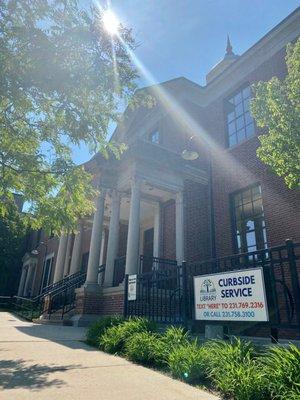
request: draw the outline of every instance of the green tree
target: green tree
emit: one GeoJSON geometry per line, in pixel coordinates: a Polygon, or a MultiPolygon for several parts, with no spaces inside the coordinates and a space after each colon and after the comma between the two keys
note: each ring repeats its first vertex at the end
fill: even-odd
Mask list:
{"type": "Polygon", "coordinates": [[[274,76],[269,82],[260,82],[254,85],[254,90],[255,96],[251,103],[251,110],[256,122],[259,127],[265,129],[265,133],[259,137],[260,143],[261,144],[257,151],[258,157],[265,163],[278,175],[284,178],[285,182],[289,188],[299,187],[300,183],[300,39],[294,44],[288,44],[287,49],[286,61],[288,73],[283,81],[274,76]]]}
{"type": "Polygon", "coordinates": [[[42,227],[58,233],[64,225],[67,229],[75,228],[78,217],[92,213],[94,206],[93,200],[96,192],[92,184],[93,176],[81,166],[76,166],[72,159],[71,145],[86,144],[92,154],[100,151],[106,157],[111,154],[117,158],[124,147],[107,141],[109,123],[117,120],[119,107],[130,98],[136,87],[137,73],[125,48],[135,49],[135,43],[130,30],[120,25],[118,35],[112,36],[107,33],[102,22],[103,13],[95,7],[83,8],[78,0],[1,0],[0,5],[0,208],[0,218],[6,218],[14,201],[14,193],[20,194],[30,207],[26,217],[32,228],[42,227]]]}
{"type": "Polygon", "coordinates": [[[25,249],[25,236],[26,231],[20,214],[13,204],[7,211],[6,217],[0,218],[0,295],[11,295],[16,293],[19,281],[20,269],[22,256],[24,255],[25,249]]]}

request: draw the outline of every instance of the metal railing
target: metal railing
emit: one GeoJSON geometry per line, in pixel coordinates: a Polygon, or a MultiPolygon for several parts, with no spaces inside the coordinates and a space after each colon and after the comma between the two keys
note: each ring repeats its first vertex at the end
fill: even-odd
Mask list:
{"type": "Polygon", "coordinates": [[[125,295],[124,312],[125,316],[142,316],[154,321],[164,323],[181,323],[184,312],[184,296],[183,288],[181,283],[183,279],[183,268],[173,263],[172,268],[152,270],[152,271],[137,275],[136,294],[136,301],[127,301],[128,279],[128,275],[126,275],[125,284],[125,295]]]}
{"type": "MultiPolygon", "coordinates": [[[[284,328],[293,329],[300,333],[300,243],[294,243],[288,239],[284,245],[242,254],[236,254],[226,257],[199,262],[185,263],[177,267],[175,261],[171,262],[164,260],[160,263],[155,260],[151,260],[152,271],[137,274],[136,301],[127,301],[127,292],[128,275],[125,279],[125,297],[124,312],[126,316],[134,315],[145,316],[153,320],[168,323],[181,323],[194,320],[194,276],[237,270],[261,267],[263,271],[269,315],[269,321],[260,323],[272,329],[284,328]],[[163,267],[153,268],[153,265],[160,265],[163,267]]],[[[142,256],[140,271],[142,271],[146,258],[142,256]]]]}
{"type": "Polygon", "coordinates": [[[80,271],[76,273],[68,276],[57,282],[51,284],[43,288],[40,295],[42,296],[65,285],[67,282],[71,281],[82,274],[80,271]]]}
{"type": "MultiPolygon", "coordinates": [[[[54,284],[47,286],[43,292],[37,296],[33,298],[28,298],[17,296],[13,296],[11,303],[13,303],[11,307],[14,312],[24,318],[30,320],[38,318],[42,314],[52,313],[50,305],[52,302],[54,307],[58,302],[51,299],[56,299],[64,296],[63,293],[70,290],[71,287],[80,287],[84,282],[86,277],[86,273],[78,272],[67,277],[59,281],[54,284]]],[[[63,303],[65,307],[64,313],[66,312],[66,308],[68,301],[66,295],[63,303]]]]}
{"type": "Polygon", "coordinates": [[[139,273],[145,273],[153,271],[160,271],[158,270],[165,271],[170,268],[173,269],[175,265],[176,267],[177,265],[177,261],[175,260],[162,258],[143,255],[140,255],[139,266],[139,273]]]}
{"type": "Polygon", "coordinates": [[[75,290],[83,285],[86,279],[86,273],[83,273],[75,280],[67,282],[64,286],[49,293],[48,293],[47,297],[49,298],[45,299],[46,304],[43,310],[43,313],[46,318],[46,316],[51,320],[51,315],[55,314],[63,319],[64,315],[70,311],[75,308],[75,304],[76,294],[75,290]]]}
{"type": "MultiPolygon", "coordinates": [[[[73,279],[66,282],[61,286],[52,291],[47,294],[48,297],[46,301],[46,305],[42,313],[50,319],[53,314],[62,319],[64,318],[64,315],[74,309],[76,305],[76,290],[83,285],[86,279],[86,273],[80,273],[73,277],[73,279]]],[[[98,270],[99,278],[99,284],[103,286],[105,267],[105,265],[101,265],[98,270]]]]}

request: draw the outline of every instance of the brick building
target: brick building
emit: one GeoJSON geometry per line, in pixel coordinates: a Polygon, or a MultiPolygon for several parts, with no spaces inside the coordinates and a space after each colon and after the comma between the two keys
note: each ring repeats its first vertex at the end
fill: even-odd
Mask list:
{"type": "Polygon", "coordinates": [[[260,80],[266,81],[275,76],[282,78],[286,75],[285,53],[286,45],[298,39],[300,32],[300,9],[297,9],[242,55],[235,55],[228,39],[225,57],[208,73],[206,86],[201,86],[183,77],[145,88],[140,91],[156,98],[156,105],[151,108],[140,107],[134,110],[125,110],[123,122],[115,130],[113,140],[127,144],[128,148],[120,160],[106,160],[97,154],[86,164],[86,168],[94,174],[101,191],[95,215],[79,221],[78,232],[74,234],[63,234],[60,238],[44,237],[43,232],[35,232],[28,250],[23,259],[23,270],[19,287],[19,296],[35,296],[44,288],[80,271],[87,271],[86,283],[77,290],[74,321],[88,320],[94,314],[108,314],[122,311],[124,289],[123,282],[125,273],[145,272],[173,261],[199,261],[240,252],[247,252],[282,244],[287,237],[300,242],[300,190],[288,190],[282,179],[272,173],[256,157],[259,131],[250,113],[251,85],[260,80]],[[199,156],[196,160],[185,160],[182,151],[192,146],[199,156]],[[97,272],[100,265],[105,265],[105,274],[97,272]]]}

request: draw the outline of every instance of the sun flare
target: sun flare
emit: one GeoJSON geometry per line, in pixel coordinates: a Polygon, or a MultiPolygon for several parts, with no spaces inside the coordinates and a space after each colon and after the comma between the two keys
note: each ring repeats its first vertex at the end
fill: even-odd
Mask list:
{"type": "Polygon", "coordinates": [[[103,25],[105,29],[110,35],[114,35],[118,33],[118,28],[119,30],[120,23],[115,14],[110,10],[106,10],[103,14],[103,25]]]}

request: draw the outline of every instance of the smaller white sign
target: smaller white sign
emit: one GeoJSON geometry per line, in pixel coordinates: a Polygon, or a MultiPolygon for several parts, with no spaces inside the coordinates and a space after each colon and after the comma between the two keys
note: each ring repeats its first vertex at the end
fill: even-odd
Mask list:
{"type": "Polygon", "coordinates": [[[198,276],[194,277],[195,320],[228,321],[268,321],[268,311],[265,293],[265,288],[263,276],[263,272],[261,268],[256,268],[198,276]]]}
{"type": "Polygon", "coordinates": [[[137,279],[137,275],[135,274],[128,276],[128,301],[131,301],[136,300],[136,295],[137,279]]]}

